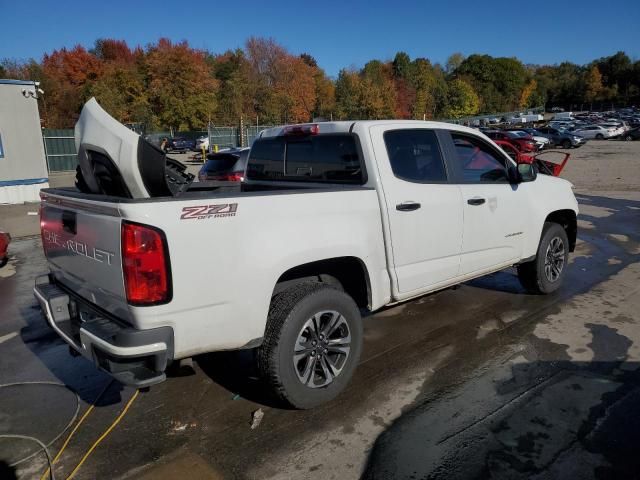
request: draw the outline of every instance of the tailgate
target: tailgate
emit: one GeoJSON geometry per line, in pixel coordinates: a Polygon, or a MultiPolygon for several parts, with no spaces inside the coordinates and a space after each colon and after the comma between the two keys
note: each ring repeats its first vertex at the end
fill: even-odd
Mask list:
{"type": "Polygon", "coordinates": [[[57,282],[74,294],[107,311],[124,320],[129,320],[130,315],[125,293],[121,258],[121,219],[117,204],[79,199],[43,192],[41,196],[41,230],[44,251],[53,275],[57,282]]]}

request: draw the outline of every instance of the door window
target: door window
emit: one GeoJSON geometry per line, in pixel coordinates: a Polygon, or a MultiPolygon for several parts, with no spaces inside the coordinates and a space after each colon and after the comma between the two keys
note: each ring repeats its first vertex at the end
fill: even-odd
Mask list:
{"type": "Polygon", "coordinates": [[[434,183],[445,182],[447,178],[446,171],[436,135],[432,130],[421,129],[390,130],[384,133],[384,140],[390,163],[393,172],[396,177],[406,181],[417,183],[434,183]]]}
{"type": "Polygon", "coordinates": [[[462,170],[464,181],[474,183],[485,183],[508,182],[508,176],[504,158],[487,144],[479,139],[473,137],[469,135],[461,134],[457,132],[451,132],[451,134],[457,155],[457,160],[462,170]]]}

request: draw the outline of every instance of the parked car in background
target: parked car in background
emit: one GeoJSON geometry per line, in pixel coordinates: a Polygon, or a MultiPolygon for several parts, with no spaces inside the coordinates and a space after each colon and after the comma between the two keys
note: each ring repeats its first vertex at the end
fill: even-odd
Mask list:
{"type": "Polygon", "coordinates": [[[241,148],[207,155],[207,161],[199,171],[198,178],[200,182],[213,181],[223,181],[240,182],[244,180],[245,171],[249,148],[241,148]]]}
{"type": "Polygon", "coordinates": [[[548,126],[560,130],[567,130],[567,129],[575,127],[577,125],[572,121],[565,120],[561,120],[559,121],[553,121],[549,122],[548,126]]]}
{"type": "Polygon", "coordinates": [[[551,110],[551,112],[555,113],[560,112],[564,112],[564,109],[560,107],[553,107],[551,110]]]}
{"type": "Polygon", "coordinates": [[[576,129],[571,131],[572,134],[581,136],[587,139],[597,139],[601,140],[610,138],[614,136],[613,129],[608,129],[599,125],[591,125],[576,129]]]}
{"type": "Polygon", "coordinates": [[[636,127],[624,133],[620,138],[621,139],[627,141],[631,141],[640,139],[640,127],[636,127]]]}
{"type": "Polygon", "coordinates": [[[585,144],[586,142],[584,137],[575,134],[571,132],[561,131],[551,127],[541,127],[536,129],[525,129],[529,134],[543,136],[547,138],[551,141],[551,146],[561,146],[564,148],[576,148],[585,144]]]}
{"type": "Polygon", "coordinates": [[[511,130],[510,132],[514,134],[524,138],[531,137],[535,141],[537,146],[538,146],[538,150],[549,147],[551,142],[548,138],[530,132],[529,130],[535,130],[531,129],[524,130],[511,130]]]}
{"type": "Polygon", "coordinates": [[[492,130],[488,130],[483,133],[493,140],[503,140],[511,143],[522,152],[534,152],[538,150],[536,143],[531,136],[523,137],[515,134],[509,131],[492,130]]]}
{"type": "Polygon", "coordinates": [[[555,176],[559,176],[570,158],[570,153],[562,153],[558,151],[540,152],[533,154],[526,154],[521,152],[509,142],[502,140],[495,140],[493,141],[510,157],[518,164],[526,163],[535,165],[538,169],[539,173],[555,176]]]}
{"type": "Polygon", "coordinates": [[[207,152],[209,149],[210,144],[208,134],[207,136],[203,136],[196,139],[195,143],[195,147],[194,150],[196,151],[200,151],[204,148],[207,152]]]}
{"type": "Polygon", "coordinates": [[[169,139],[167,147],[167,152],[184,152],[192,150],[195,148],[195,141],[184,137],[174,137],[169,139]]]}
{"type": "Polygon", "coordinates": [[[7,262],[8,256],[7,250],[11,240],[10,234],[5,232],[0,231],[0,267],[4,266],[7,262]]]}
{"type": "Polygon", "coordinates": [[[615,137],[621,136],[626,130],[627,130],[623,124],[622,123],[614,122],[602,122],[604,123],[599,123],[598,125],[607,129],[611,131],[612,135],[610,136],[615,137]]]}

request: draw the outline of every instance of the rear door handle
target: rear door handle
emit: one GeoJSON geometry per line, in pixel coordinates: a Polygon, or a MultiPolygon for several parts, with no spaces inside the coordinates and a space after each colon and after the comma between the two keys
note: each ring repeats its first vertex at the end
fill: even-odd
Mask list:
{"type": "Polygon", "coordinates": [[[422,206],[421,205],[420,203],[408,201],[409,202],[404,202],[396,205],[396,210],[401,211],[413,211],[418,209],[422,206]]]}
{"type": "Polygon", "coordinates": [[[467,202],[469,205],[476,206],[484,204],[486,201],[486,199],[484,198],[475,197],[477,198],[472,198],[467,200],[467,202]]]}

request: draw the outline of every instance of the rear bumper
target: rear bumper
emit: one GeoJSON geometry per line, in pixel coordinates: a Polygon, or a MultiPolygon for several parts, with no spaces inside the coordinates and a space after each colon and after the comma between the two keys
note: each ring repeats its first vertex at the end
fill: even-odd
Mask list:
{"type": "Polygon", "coordinates": [[[166,377],[164,372],[173,355],[173,330],[169,327],[163,327],[146,330],[137,330],[109,317],[81,299],[71,294],[52,281],[49,274],[36,278],[34,294],[40,304],[49,324],[60,337],[76,351],[122,383],[140,388],[162,382],[166,377]]]}

